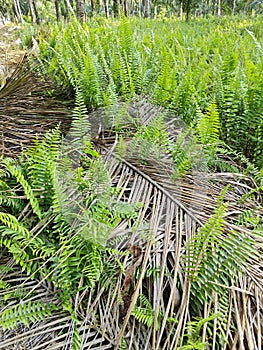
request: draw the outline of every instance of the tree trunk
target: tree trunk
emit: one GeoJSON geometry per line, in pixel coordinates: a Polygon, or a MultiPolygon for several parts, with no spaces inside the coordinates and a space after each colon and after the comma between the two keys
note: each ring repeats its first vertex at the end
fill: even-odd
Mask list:
{"type": "Polygon", "coordinates": [[[128,0],[124,0],[123,3],[123,8],[124,14],[127,18],[129,15],[129,13],[128,0]]]}
{"type": "Polygon", "coordinates": [[[62,14],[61,11],[60,2],[59,0],[55,0],[55,3],[56,15],[58,23],[62,18],[62,14]]]}
{"type": "Polygon", "coordinates": [[[108,0],[104,0],[105,15],[106,18],[109,18],[109,5],[108,0]]]}
{"type": "Polygon", "coordinates": [[[145,0],[145,4],[144,15],[145,18],[149,18],[150,16],[150,0],[145,0]]]}
{"type": "Polygon", "coordinates": [[[77,17],[81,22],[85,22],[86,20],[86,16],[85,5],[83,0],[76,0],[76,11],[77,17]]]}
{"type": "Polygon", "coordinates": [[[19,0],[14,0],[13,8],[14,10],[15,16],[19,22],[23,23],[23,17],[20,5],[19,0]]]}
{"type": "Polygon", "coordinates": [[[180,20],[183,20],[183,1],[181,0],[179,4],[180,7],[179,12],[179,16],[180,20]]]}
{"type": "Polygon", "coordinates": [[[91,0],[91,6],[92,16],[96,10],[96,5],[95,0],[91,0]]]}
{"type": "Polygon", "coordinates": [[[115,18],[119,17],[119,0],[113,0],[113,13],[115,18]]]}
{"type": "Polygon", "coordinates": [[[158,10],[157,6],[154,6],[154,19],[156,19],[158,15],[158,10]]]}
{"type": "Polygon", "coordinates": [[[185,0],[185,1],[183,0],[183,10],[185,11],[186,15],[186,21],[188,22],[190,19],[190,15],[192,7],[192,0],[185,0]]]}
{"type": "Polygon", "coordinates": [[[217,7],[217,15],[220,16],[221,16],[221,0],[218,0],[217,7]]]}
{"type": "Polygon", "coordinates": [[[232,9],[231,10],[233,16],[235,14],[236,4],[236,0],[233,0],[232,3],[232,9]]]}
{"type": "Polygon", "coordinates": [[[64,16],[69,22],[70,18],[70,13],[74,13],[71,3],[70,4],[69,0],[64,0],[65,12],[64,16]]]}
{"type": "Polygon", "coordinates": [[[40,24],[40,19],[38,10],[36,2],[36,0],[32,0],[33,9],[35,14],[36,23],[39,24],[40,24]]]}
{"type": "Polygon", "coordinates": [[[33,23],[41,24],[40,23],[40,21],[39,14],[36,2],[36,0],[28,0],[30,12],[30,15],[33,23]]]}
{"type": "Polygon", "coordinates": [[[30,13],[31,19],[33,23],[36,23],[36,21],[33,5],[32,0],[28,0],[30,13]]]}

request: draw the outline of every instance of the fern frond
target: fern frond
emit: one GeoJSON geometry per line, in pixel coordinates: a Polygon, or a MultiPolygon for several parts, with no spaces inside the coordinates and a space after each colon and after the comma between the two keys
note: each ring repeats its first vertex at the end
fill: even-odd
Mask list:
{"type": "Polygon", "coordinates": [[[217,110],[217,107],[215,102],[213,102],[208,106],[207,111],[205,114],[201,114],[198,119],[196,128],[200,142],[204,145],[210,146],[215,144],[218,142],[219,138],[220,125],[219,114],[217,110]]]}
{"type": "Polygon", "coordinates": [[[35,144],[23,155],[26,160],[25,167],[31,186],[36,189],[42,191],[42,194],[39,199],[39,204],[47,210],[52,203],[53,199],[51,194],[53,190],[54,186],[54,170],[56,163],[58,159],[61,141],[60,131],[58,127],[56,128],[46,133],[46,134],[42,141],[36,140],[35,144]]]}
{"type": "Polygon", "coordinates": [[[132,141],[129,146],[129,153],[131,156],[135,156],[144,161],[150,160],[152,157],[158,159],[168,153],[169,138],[167,133],[163,115],[159,115],[150,121],[148,125],[142,125],[138,130],[133,137],[132,141]]]}
{"type": "Polygon", "coordinates": [[[216,318],[217,316],[216,314],[212,314],[212,315],[206,318],[200,319],[202,318],[196,319],[198,320],[188,322],[186,328],[187,328],[187,332],[184,336],[184,338],[187,338],[186,343],[186,345],[184,345],[179,349],[185,350],[192,349],[205,350],[207,347],[207,342],[203,342],[200,336],[200,332],[204,325],[208,323],[208,324],[216,318]]]}
{"type": "Polygon", "coordinates": [[[151,327],[154,321],[155,315],[155,313],[150,302],[146,296],[142,294],[141,293],[138,297],[137,304],[132,312],[132,315],[140,322],[144,324],[149,328],[151,327]]]}
{"type": "Polygon", "coordinates": [[[32,188],[28,182],[25,178],[21,170],[16,166],[7,160],[6,162],[4,159],[3,163],[10,173],[11,175],[15,177],[17,181],[22,187],[26,196],[30,203],[33,211],[38,217],[41,221],[42,214],[40,208],[39,203],[35,196],[32,188]]]}
{"type": "Polygon", "coordinates": [[[23,201],[17,196],[16,192],[13,188],[12,190],[12,185],[9,181],[8,176],[9,175],[7,170],[6,170],[3,175],[3,180],[0,180],[0,205],[4,210],[5,206],[9,210],[11,210],[11,213],[15,213],[23,210],[23,201]]]}
{"type": "MultiPolygon", "coordinates": [[[[225,233],[224,224],[224,217],[226,213],[227,203],[223,203],[223,193],[218,202],[215,212],[205,225],[201,227],[186,246],[185,269],[187,275],[193,284],[193,295],[196,301],[203,303],[207,300],[207,295],[211,295],[211,290],[223,294],[222,286],[228,286],[231,279],[239,272],[244,273],[246,267],[250,263],[257,260],[258,253],[255,241],[246,233],[238,233],[233,230],[225,233]]],[[[227,188],[222,192],[225,193],[227,188]]]]}
{"type": "Polygon", "coordinates": [[[33,302],[29,300],[29,301],[23,304],[19,304],[2,311],[0,318],[0,324],[3,330],[9,329],[10,330],[14,329],[20,323],[22,323],[29,327],[31,323],[35,323],[46,318],[46,317],[51,316],[54,310],[58,310],[58,306],[54,304],[45,304],[39,301],[37,302],[33,302]]]}

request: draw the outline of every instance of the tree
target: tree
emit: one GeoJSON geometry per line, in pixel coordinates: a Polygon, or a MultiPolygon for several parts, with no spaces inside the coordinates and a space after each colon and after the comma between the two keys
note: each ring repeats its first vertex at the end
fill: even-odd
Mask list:
{"type": "Polygon", "coordinates": [[[144,16],[145,18],[149,18],[150,16],[150,0],[145,0],[144,16]]]}
{"type": "Polygon", "coordinates": [[[14,0],[13,3],[13,9],[15,14],[15,18],[16,17],[18,21],[23,22],[23,18],[21,9],[19,0],[14,0]]]}
{"type": "Polygon", "coordinates": [[[115,18],[119,17],[119,0],[113,0],[113,11],[114,17],[117,17],[115,18]]]}
{"type": "Polygon", "coordinates": [[[76,0],[76,14],[78,18],[81,22],[85,22],[86,21],[86,17],[85,4],[83,0],[76,0]]]}
{"type": "Polygon", "coordinates": [[[40,23],[40,19],[38,9],[36,2],[36,0],[28,0],[30,12],[31,18],[33,23],[41,24],[40,23]]]}
{"type": "Polygon", "coordinates": [[[104,0],[104,3],[105,15],[107,19],[109,16],[109,4],[108,0],[104,0]]]}
{"type": "Polygon", "coordinates": [[[72,5],[73,7],[73,5],[70,0],[64,0],[64,14],[63,14],[66,19],[69,20],[70,18],[70,13],[74,12],[73,11],[72,5]]]}
{"type": "Polygon", "coordinates": [[[127,18],[129,14],[129,11],[128,0],[123,0],[123,8],[124,14],[127,18]]]}
{"type": "Polygon", "coordinates": [[[198,0],[182,0],[183,10],[184,13],[185,11],[186,21],[189,21],[191,16],[191,12],[195,9],[198,0]]]}
{"type": "Polygon", "coordinates": [[[59,0],[55,0],[55,5],[56,13],[57,21],[60,21],[62,19],[62,15],[61,11],[60,2],[59,0]]]}
{"type": "Polygon", "coordinates": [[[4,21],[5,20],[11,15],[11,6],[12,8],[10,1],[4,1],[6,2],[1,2],[0,5],[0,19],[4,21]]]}
{"type": "Polygon", "coordinates": [[[96,8],[96,1],[95,0],[91,0],[91,8],[92,14],[95,12],[96,8]]]}

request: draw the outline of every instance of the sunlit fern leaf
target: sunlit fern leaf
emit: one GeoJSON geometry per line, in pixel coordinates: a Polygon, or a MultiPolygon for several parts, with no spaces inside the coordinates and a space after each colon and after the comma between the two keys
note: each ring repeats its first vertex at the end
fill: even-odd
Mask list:
{"type": "Polygon", "coordinates": [[[188,322],[186,327],[187,329],[187,333],[185,334],[185,338],[187,338],[186,343],[186,345],[184,345],[179,349],[186,350],[194,349],[205,350],[207,347],[207,342],[203,342],[201,338],[200,333],[201,329],[203,328],[205,324],[210,323],[218,316],[216,314],[212,314],[212,315],[206,318],[202,319],[196,319],[198,320],[188,322]]]}
{"type": "Polygon", "coordinates": [[[58,308],[55,304],[46,305],[41,301],[34,302],[28,301],[27,303],[21,304],[16,305],[5,310],[1,313],[0,322],[1,328],[2,326],[4,330],[9,329],[14,329],[18,323],[23,323],[27,326],[29,326],[31,322],[35,323],[43,319],[49,315],[51,315],[53,310],[57,310],[58,308]]]}
{"type": "Polygon", "coordinates": [[[224,218],[227,208],[227,203],[223,203],[223,194],[222,194],[214,213],[207,223],[198,230],[186,247],[185,270],[189,278],[193,284],[193,296],[197,302],[204,303],[213,290],[218,293],[224,293],[224,287],[228,287],[230,282],[238,272],[244,272],[249,264],[257,260],[258,253],[256,244],[250,236],[246,233],[238,233],[233,230],[225,231],[224,222],[224,218]]]}
{"type": "Polygon", "coordinates": [[[132,312],[132,314],[138,321],[143,323],[144,324],[149,328],[151,327],[154,321],[154,311],[150,302],[146,296],[142,294],[141,293],[138,297],[137,304],[132,312]]]}
{"type": "Polygon", "coordinates": [[[2,162],[11,175],[16,178],[17,182],[21,185],[23,189],[27,199],[28,199],[31,205],[32,209],[39,219],[41,219],[42,215],[38,200],[37,199],[34,194],[33,190],[30,184],[29,184],[21,170],[14,164],[12,164],[13,162],[7,160],[3,160],[2,162]]]}
{"type": "Polygon", "coordinates": [[[77,322],[76,321],[72,321],[73,325],[72,325],[74,329],[73,328],[72,343],[72,350],[80,350],[82,349],[82,345],[83,341],[81,336],[78,330],[77,326],[77,322]]]}
{"type": "Polygon", "coordinates": [[[220,124],[219,115],[215,102],[213,102],[208,106],[207,111],[205,114],[201,114],[197,122],[197,128],[196,128],[198,135],[198,137],[203,145],[211,146],[217,143],[219,139],[220,124]]]}
{"type": "Polygon", "coordinates": [[[45,192],[45,196],[41,196],[38,200],[41,205],[44,205],[44,208],[48,208],[49,205],[52,204],[53,199],[51,194],[54,187],[54,167],[56,162],[59,155],[59,148],[61,144],[60,131],[58,127],[53,130],[49,131],[41,141],[37,140],[35,142],[25,155],[26,162],[25,166],[31,186],[37,190],[45,192]]]}
{"type": "Polygon", "coordinates": [[[26,225],[18,221],[13,215],[5,213],[0,213],[0,221],[3,223],[0,227],[1,237],[0,244],[8,249],[10,253],[12,253],[16,262],[20,264],[22,268],[22,270],[26,270],[28,274],[32,274],[36,271],[38,267],[34,259],[37,255],[39,259],[44,259],[50,256],[54,253],[54,247],[50,244],[45,245],[47,241],[45,237],[36,235],[32,237],[30,232],[27,228],[26,225]]]}
{"type": "Polygon", "coordinates": [[[196,145],[195,141],[191,138],[191,131],[190,129],[186,130],[181,133],[177,138],[175,143],[170,143],[170,148],[172,153],[172,157],[174,165],[173,173],[172,175],[172,179],[176,180],[176,179],[189,173],[193,164],[192,159],[192,152],[196,145]]]}
{"type": "Polygon", "coordinates": [[[89,133],[90,127],[89,122],[87,116],[87,108],[84,100],[83,93],[78,87],[76,90],[76,105],[74,110],[73,111],[73,119],[70,131],[70,133],[67,138],[69,141],[74,142],[72,141],[77,142],[80,144],[89,140],[89,133]]]}

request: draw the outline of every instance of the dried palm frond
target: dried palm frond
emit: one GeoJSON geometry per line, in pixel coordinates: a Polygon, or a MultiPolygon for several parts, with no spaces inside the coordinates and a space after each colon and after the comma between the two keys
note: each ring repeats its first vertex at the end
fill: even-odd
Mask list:
{"type": "MultiPolygon", "coordinates": [[[[140,263],[141,267],[141,278],[135,279],[131,294],[123,301],[125,310],[121,331],[117,330],[115,334],[120,344],[123,336],[130,349],[177,349],[182,341],[189,319],[191,284],[182,271],[182,255],[184,251],[185,243],[193,237],[199,227],[207,222],[217,205],[217,199],[223,189],[230,183],[232,189],[225,195],[225,200],[228,204],[228,209],[225,216],[225,232],[235,229],[241,233],[249,231],[244,227],[239,227],[235,224],[238,216],[242,215],[245,210],[250,210],[256,215],[262,216],[261,197],[258,202],[246,200],[242,203],[238,201],[255,186],[252,179],[241,174],[224,173],[220,174],[211,174],[199,171],[175,181],[171,180],[172,164],[164,154],[159,160],[148,158],[146,163],[141,163],[139,158],[130,158],[126,153],[123,159],[112,152],[112,147],[106,148],[99,143],[98,145],[108,166],[113,185],[122,190],[118,199],[132,203],[143,203],[139,219],[141,223],[147,223],[153,240],[144,245],[139,231],[131,236],[129,245],[143,247],[143,259],[140,263]],[[139,293],[147,294],[153,309],[153,324],[147,332],[147,337],[143,340],[130,329],[133,320],[131,315],[139,293]],[[158,277],[154,279],[144,280],[148,269],[158,269],[158,277]],[[166,320],[175,318],[178,322],[171,322],[169,327],[166,320]]],[[[254,267],[250,266],[245,275],[239,275],[231,281],[231,287],[221,286],[229,292],[230,304],[227,315],[236,325],[238,331],[235,336],[232,329],[226,329],[225,336],[231,346],[242,346],[245,341],[247,349],[260,349],[262,342],[262,331],[261,327],[263,286],[262,281],[258,279],[259,275],[258,271],[262,270],[262,261],[256,262],[254,267]],[[250,310],[250,317],[246,315],[248,303],[255,306],[250,310]],[[248,318],[254,322],[253,331],[248,318]],[[245,281],[249,281],[252,291],[245,281]],[[238,316],[241,311],[243,316],[238,316]]],[[[144,103],[142,123],[148,123],[159,111],[144,103]]],[[[213,303],[208,301],[204,309],[203,318],[208,317],[212,307],[217,308],[216,302],[217,298],[215,294],[213,303]]],[[[214,322],[213,334],[214,338],[213,349],[215,346],[218,323],[214,322]]],[[[112,233],[113,237],[122,235],[123,226],[119,231],[112,233]]],[[[119,314],[117,308],[113,310],[111,305],[112,318],[119,314]]],[[[179,120],[171,120],[168,125],[180,125],[179,120]]],[[[124,286],[120,285],[117,295],[122,294],[124,286]]],[[[107,294],[109,306],[112,298],[111,293],[107,294]]],[[[208,337],[204,329],[203,342],[208,337]]],[[[111,325],[110,320],[103,323],[111,325]]],[[[98,304],[106,301],[99,299],[98,304]]],[[[104,143],[109,144],[106,137],[104,143]]],[[[129,146],[129,140],[127,140],[127,150],[129,146]]],[[[145,332],[142,326],[141,333],[145,332]]],[[[224,348],[228,347],[225,342],[224,348]]]]}
{"type": "Polygon", "coordinates": [[[37,135],[43,135],[49,129],[61,123],[63,133],[69,128],[71,120],[71,114],[70,109],[71,101],[65,102],[53,97],[47,95],[49,90],[54,88],[50,82],[44,80],[27,68],[26,57],[24,54],[11,74],[5,82],[0,91],[0,146],[1,154],[13,156],[19,154],[22,148],[30,146],[37,135]]]}
{"type": "MultiPolygon", "coordinates": [[[[127,128],[130,133],[128,137],[123,136],[125,152],[120,149],[120,136],[116,134],[114,127],[104,129],[104,116],[102,112],[100,121],[91,116],[90,121],[93,141],[105,164],[112,185],[116,190],[118,203],[141,204],[136,223],[132,226],[125,218],[114,228],[105,243],[105,247],[117,252],[130,253],[118,260],[121,267],[114,275],[106,273],[105,278],[91,287],[83,285],[83,279],[80,277],[77,295],[71,302],[80,323],[76,323],[69,314],[57,310],[49,317],[25,328],[18,328],[17,334],[5,331],[1,335],[1,344],[5,349],[23,346],[32,350],[41,349],[139,349],[180,349],[187,336],[194,336],[193,328],[196,321],[192,316],[195,300],[199,301],[195,281],[186,272],[185,257],[188,246],[200,228],[205,226],[218,206],[218,197],[227,185],[231,186],[222,201],[225,206],[222,212],[224,221],[222,242],[234,232],[236,236],[240,235],[240,243],[245,235],[258,240],[259,246],[262,242],[253,230],[246,225],[237,225],[238,218],[242,218],[248,209],[257,216],[262,216],[261,198],[251,201],[244,196],[254,188],[254,182],[247,176],[229,173],[219,174],[210,174],[199,169],[181,178],[173,178],[173,165],[171,156],[164,152],[158,157],[149,156],[141,158],[138,149],[130,154],[131,136],[136,130],[134,123],[148,125],[160,111],[145,101],[128,106],[129,115],[126,120],[122,120],[120,130],[127,128]],[[74,338],[76,326],[81,339],[74,338]]],[[[195,340],[202,342],[209,341],[209,349],[261,349],[262,345],[263,288],[262,277],[262,261],[256,253],[255,258],[243,271],[233,275],[227,283],[216,286],[207,297],[199,311],[199,317],[208,321],[200,329],[195,340]]],[[[54,288],[42,279],[32,281],[32,288],[25,275],[14,272],[14,279],[35,292],[35,298],[56,304],[54,288]]],[[[166,123],[170,139],[176,139],[180,133],[182,126],[177,118],[167,118],[166,123]]],[[[69,186],[68,198],[76,198],[69,186]]],[[[106,261],[110,269],[114,253],[106,261]]],[[[10,275],[6,273],[4,279],[10,282],[10,275]]],[[[115,113],[111,120],[119,116],[115,113]]],[[[70,142],[70,134],[66,141],[70,142]]]]}

